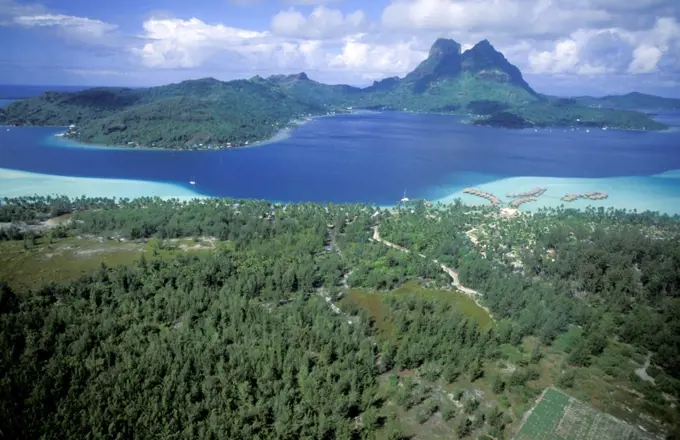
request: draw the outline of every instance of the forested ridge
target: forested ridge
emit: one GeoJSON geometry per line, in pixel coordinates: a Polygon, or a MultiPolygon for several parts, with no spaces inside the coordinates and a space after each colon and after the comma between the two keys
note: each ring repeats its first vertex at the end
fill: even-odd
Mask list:
{"type": "Polygon", "coordinates": [[[320,114],[320,108],[294,99],[273,84],[242,80],[223,82],[208,77],[170,85],[150,88],[99,88],[70,93],[51,92],[11,104],[0,110],[0,123],[14,125],[75,126],[66,133],[69,137],[84,142],[109,145],[129,145],[153,148],[224,148],[228,145],[239,146],[271,137],[290,123],[294,119],[311,114],[320,114]]]}
{"type": "Polygon", "coordinates": [[[408,438],[427,438],[432,429],[446,429],[450,438],[510,438],[528,404],[549,382],[595,400],[594,391],[580,388],[578,381],[596,373],[613,386],[633,387],[643,397],[626,403],[653,415],[657,429],[671,437],[680,393],[679,361],[680,221],[677,217],[609,210],[554,210],[503,220],[490,209],[456,205],[428,208],[419,201],[392,211],[365,205],[303,204],[279,205],[266,202],[213,199],[185,202],[147,198],[130,200],[47,198],[4,199],[0,208],[4,244],[23,240],[26,253],[39,253],[63,237],[114,242],[156,240],[159,251],[181,237],[211,237],[220,245],[208,252],[179,254],[166,258],[144,251],[135,264],[101,268],[72,281],[23,291],[0,283],[0,429],[6,438],[408,438]],[[377,225],[385,238],[456,268],[464,284],[478,289],[497,322],[483,327],[445,297],[453,295],[448,277],[432,261],[370,241],[372,228],[377,225]],[[383,316],[355,301],[357,287],[376,293],[383,316]],[[652,384],[636,377],[630,365],[650,352],[652,384]],[[66,214],[69,219],[55,228],[42,228],[44,220],[66,214]],[[396,296],[389,292],[416,282],[420,289],[396,296]],[[561,363],[554,377],[541,358],[561,363]]]}

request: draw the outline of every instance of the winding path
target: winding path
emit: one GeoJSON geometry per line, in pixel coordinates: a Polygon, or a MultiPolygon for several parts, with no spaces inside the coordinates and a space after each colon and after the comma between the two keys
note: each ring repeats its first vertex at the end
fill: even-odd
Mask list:
{"type": "MultiPolygon", "coordinates": [[[[479,298],[482,294],[476,290],[466,287],[461,284],[459,276],[457,272],[435,259],[431,260],[439,266],[445,273],[451,277],[453,286],[461,292],[469,296],[475,303],[479,307],[485,310],[493,320],[493,316],[488,308],[484,306],[479,302],[479,298]]],[[[385,245],[398,250],[409,253],[412,252],[408,249],[388,241],[380,237],[378,225],[372,228],[373,230],[372,239],[385,245]]],[[[418,254],[422,258],[428,258],[423,254],[418,254]]]]}

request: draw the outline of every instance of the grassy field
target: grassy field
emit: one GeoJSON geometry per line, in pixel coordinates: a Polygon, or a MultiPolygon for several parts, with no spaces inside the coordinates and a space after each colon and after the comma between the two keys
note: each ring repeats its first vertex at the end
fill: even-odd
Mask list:
{"type": "Polygon", "coordinates": [[[8,283],[14,290],[21,291],[28,289],[33,289],[50,282],[60,283],[70,281],[99,268],[102,263],[111,266],[130,264],[139,259],[142,254],[149,258],[164,258],[180,252],[204,252],[210,250],[215,244],[209,241],[188,239],[160,242],[156,240],[150,240],[146,242],[122,242],[89,237],[69,237],[50,241],[46,238],[40,238],[34,243],[24,243],[24,241],[0,241],[0,279],[8,283]]]}
{"type": "Polygon", "coordinates": [[[472,318],[483,328],[489,328],[493,322],[489,314],[466,295],[458,292],[452,291],[427,289],[420,286],[414,281],[410,281],[395,290],[388,292],[379,292],[357,289],[351,289],[345,299],[353,302],[366,311],[373,317],[377,328],[389,335],[393,331],[391,323],[387,322],[388,307],[383,301],[387,296],[405,297],[412,296],[431,300],[444,301],[451,304],[453,308],[472,318]]]}
{"type": "Polygon", "coordinates": [[[651,440],[653,437],[628,424],[577,400],[551,387],[543,395],[530,414],[518,433],[516,440],[651,440]]]}

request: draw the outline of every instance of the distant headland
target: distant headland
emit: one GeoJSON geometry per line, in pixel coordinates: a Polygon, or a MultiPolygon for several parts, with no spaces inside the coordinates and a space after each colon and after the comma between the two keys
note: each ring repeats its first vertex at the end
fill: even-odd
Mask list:
{"type": "Polygon", "coordinates": [[[327,85],[312,80],[304,73],[227,81],[206,78],[151,88],[129,88],[101,87],[72,92],[48,92],[39,96],[12,103],[0,110],[0,125],[27,126],[59,126],[70,127],[64,135],[71,139],[90,144],[173,149],[223,149],[249,145],[267,139],[307,118],[362,110],[385,110],[418,112],[468,114],[473,124],[509,128],[524,128],[557,126],[606,128],[629,130],[661,130],[667,127],[634,108],[680,108],[680,100],[656,97],[637,93],[601,98],[584,97],[567,99],[537,94],[524,79],[521,72],[486,40],[463,52],[459,43],[449,39],[438,39],[431,47],[428,57],[403,78],[394,77],[377,81],[365,88],[342,85],[327,85]]]}

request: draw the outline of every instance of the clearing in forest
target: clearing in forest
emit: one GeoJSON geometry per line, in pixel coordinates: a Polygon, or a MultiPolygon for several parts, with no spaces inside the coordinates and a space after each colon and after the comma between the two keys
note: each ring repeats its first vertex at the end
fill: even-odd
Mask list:
{"type": "Polygon", "coordinates": [[[652,436],[608,414],[602,412],[553,388],[548,388],[528,415],[514,440],[653,440],[652,436]]]}
{"type": "Polygon", "coordinates": [[[481,327],[485,329],[490,328],[493,323],[491,316],[472,299],[468,296],[458,292],[423,288],[414,281],[409,281],[396,290],[385,292],[380,292],[358,289],[351,289],[346,298],[368,312],[375,319],[376,327],[388,334],[392,333],[391,323],[387,322],[388,306],[384,301],[388,297],[406,298],[410,296],[436,301],[443,301],[448,303],[456,310],[470,317],[481,327]]]}
{"type": "Polygon", "coordinates": [[[167,240],[162,243],[155,239],[143,242],[107,240],[100,238],[68,237],[49,241],[44,237],[37,237],[34,243],[16,240],[12,241],[0,241],[0,279],[6,282],[15,290],[34,289],[51,282],[62,283],[74,280],[85,274],[97,271],[102,263],[111,267],[135,263],[144,253],[148,259],[168,257],[180,253],[197,253],[210,251],[216,245],[211,239],[190,239],[167,240]]]}

